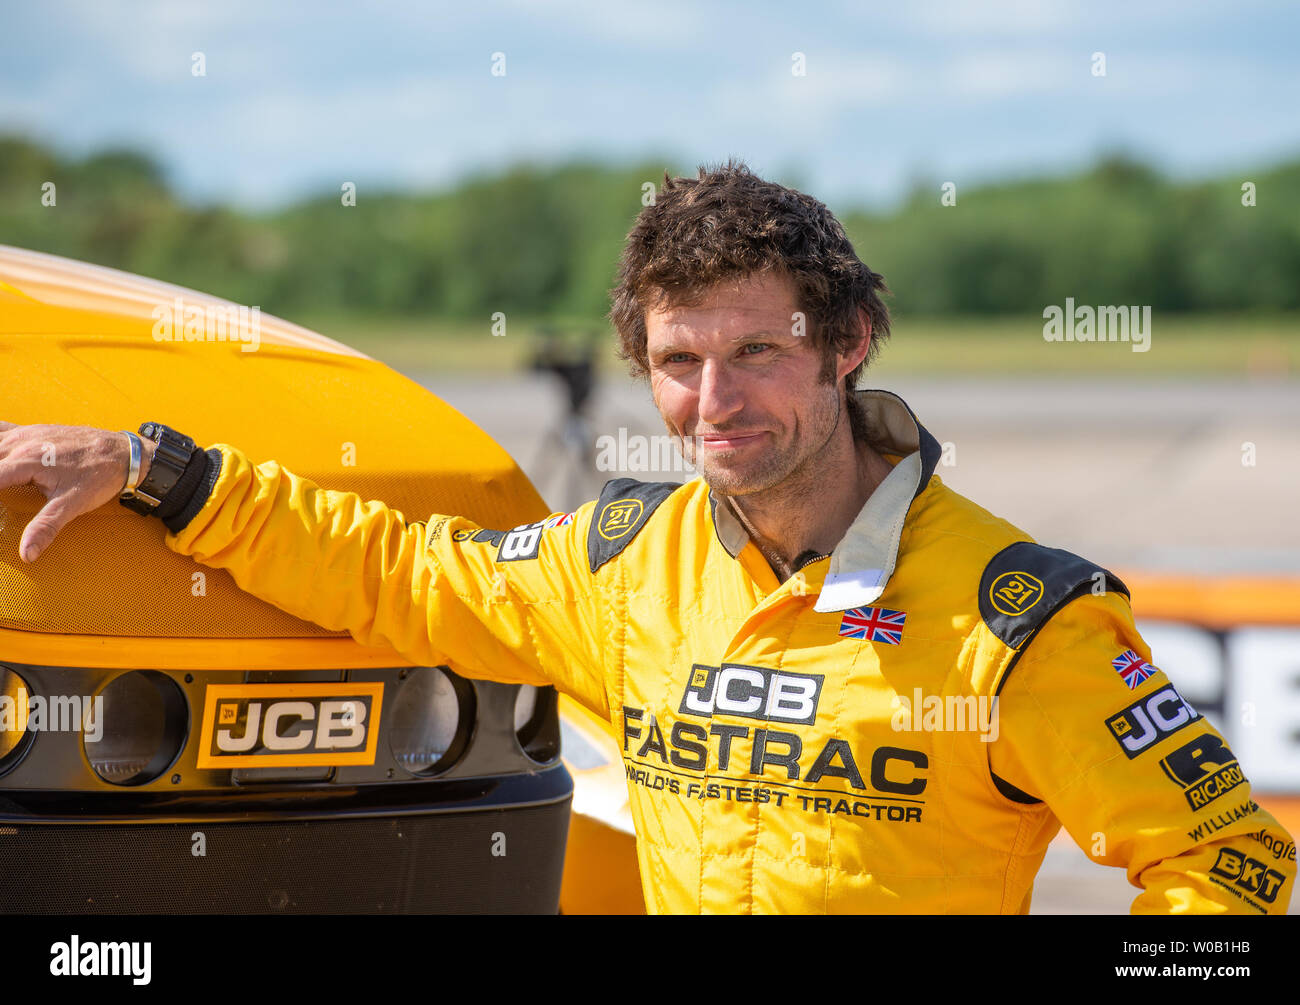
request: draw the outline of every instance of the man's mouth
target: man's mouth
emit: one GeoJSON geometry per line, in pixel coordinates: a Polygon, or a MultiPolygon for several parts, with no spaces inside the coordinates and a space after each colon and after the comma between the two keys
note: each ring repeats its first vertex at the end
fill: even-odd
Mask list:
{"type": "Polygon", "coordinates": [[[741,447],[755,442],[765,434],[761,432],[747,434],[739,433],[723,435],[709,434],[697,437],[697,442],[706,449],[717,450],[741,447]]]}

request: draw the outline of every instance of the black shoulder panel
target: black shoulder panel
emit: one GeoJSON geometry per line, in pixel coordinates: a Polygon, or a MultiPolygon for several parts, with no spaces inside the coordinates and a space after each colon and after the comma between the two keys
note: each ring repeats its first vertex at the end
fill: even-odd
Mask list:
{"type": "Polygon", "coordinates": [[[598,568],[618,555],[643,527],[657,506],[674,491],[682,487],[678,482],[642,482],[634,479],[620,478],[606,483],[597,502],[588,535],[588,554],[591,572],[595,573],[598,568]]]}
{"type": "Polygon", "coordinates": [[[1017,650],[1044,625],[1063,604],[1103,583],[1106,589],[1129,595],[1127,587],[1109,571],[1067,551],[1049,548],[1030,542],[1018,542],[1005,548],[991,559],[981,577],[978,599],[980,613],[991,631],[1009,647],[1017,650]]]}

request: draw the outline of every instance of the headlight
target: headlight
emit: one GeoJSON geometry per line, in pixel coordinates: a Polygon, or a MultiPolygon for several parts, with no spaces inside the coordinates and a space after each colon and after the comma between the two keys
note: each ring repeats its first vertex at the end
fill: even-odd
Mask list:
{"type": "Polygon", "coordinates": [[[514,728],[517,734],[525,727],[534,716],[536,708],[539,689],[534,686],[524,685],[519,688],[514,707],[514,728]]]}
{"type": "Polygon", "coordinates": [[[387,730],[393,758],[406,770],[417,775],[435,774],[454,763],[466,746],[474,719],[473,687],[458,679],[454,680],[440,668],[419,668],[408,671],[393,702],[390,723],[387,730]]]}
{"type": "Polygon", "coordinates": [[[34,732],[28,731],[29,690],[24,679],[15,672],[5,667],[0,667],[0,776],[11,769],[22,759],[34,738],[34,732]]]}
{"type": "Polygon", "coordinates": [[[102,724],[95,739],[86,734],[84,746],[92,768],[104,781],[120,785],[139,785],[157,778],[174,762],[185,742],[188,731],[188,709],[182,692],[171,679],[156,671],[142,670],[121,674],[108,683],[99,694],[103,700],[102,724]]]}
{"type": "Polygon", "coordinates": [[[557,707],[558,694],[552,687],[540,688],[524,684],[519,688],[514,707],[514,723],[517,739],[525,754],[537,763],[546,763],[556,759],[560,750],[560,736],[557,707]]]}

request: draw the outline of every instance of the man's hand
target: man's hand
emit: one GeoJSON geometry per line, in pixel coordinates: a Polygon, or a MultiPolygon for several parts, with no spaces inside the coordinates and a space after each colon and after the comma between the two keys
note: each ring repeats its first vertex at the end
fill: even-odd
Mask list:
{"type": "MultiPolygon", "coordinates": [[[[0,489],[34,483],[48,501],[26,527],[18,547],[21,560],[31,563],[51,544],[60,529],[77,517],[116,499],[124,488],[129,468],[130,446],[126,434],[82,426],[50,425],[21,425],[0,421],[0,489]]],[[[145,476],[156,444],[142,439],[141,482],[145,476]]]]}

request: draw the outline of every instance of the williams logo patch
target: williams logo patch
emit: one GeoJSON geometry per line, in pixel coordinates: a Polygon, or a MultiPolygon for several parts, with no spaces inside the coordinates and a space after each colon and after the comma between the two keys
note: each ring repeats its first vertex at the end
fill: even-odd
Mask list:
{"type": "Polygon", "coordinates": [[[209,685],[206,689],[197,768],[216,769],[244,767],[370,765],[375,760],[383,682],[209,685]]]}
{"type": "Polygon", "coordinates": [[[1179,694],[1173,686],[1169,685],[1153,695],[1134,704],[1106,720],[1106,724],[1128,758],[1132,760],[1148,748],[1202,718],[1179,694]]]}
{"type": "Polygon", "coordinates": [[[742,665],[724,665],[720,668],[695,664],[679,707],[679,713],[712,718],[715,713],[765,721],[807,724],[814,723],[824,675],[809,675],[742,665]]]}

